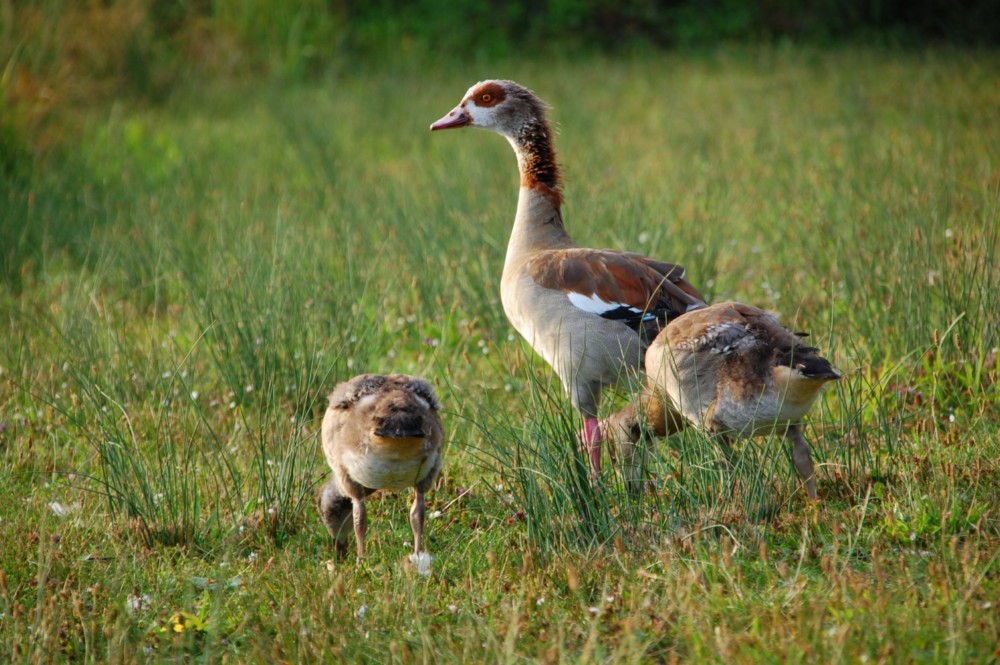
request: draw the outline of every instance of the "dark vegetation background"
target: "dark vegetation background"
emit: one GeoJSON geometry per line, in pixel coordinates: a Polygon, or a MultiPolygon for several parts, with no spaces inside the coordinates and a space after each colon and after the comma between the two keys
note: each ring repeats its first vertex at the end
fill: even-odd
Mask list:
{"type": "MultiPolygon", "coordinates": [[[[893,49],[917,49],[927,47],[990,48],[1000,44],[1000,3],[995,0],[816,0],[688,0],[548,0],[533,2],[525,0],[364,0],[0,0],[0,206],[24,212],[31,191],[23,185],[50,159],[71,159],[74,138],[85,109],[116,103],[160,104],[182,87],[220,80],[303,80],[331,72],[401,64],[431,72],[457,60],[558,56],[598,52],[625,54],[666,49],[702,51],[734,43],[860,44],[893,49]]],[[[15,280],[27,257],[38,251],[41,230],[23,224],[28,215],[10,214],[0,220],[0,276],[15,280]]]]}

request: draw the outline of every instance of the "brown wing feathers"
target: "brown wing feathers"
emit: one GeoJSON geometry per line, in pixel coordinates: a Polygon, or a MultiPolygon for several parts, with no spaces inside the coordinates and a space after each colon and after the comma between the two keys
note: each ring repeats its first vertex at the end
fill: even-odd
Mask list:
{"type": "Polygon", "coordinates": [[[574,248],[547,252],[532,259],[528,266],[528,272],[536,283],[547,288],[576,293],[588,298],[596,296],[610,307],[601,316],[624,320],[635,326],[653,318],[660,319],[662,324],[684,313],[691,304],[702,304],[701,295],[683,278],[684,270],[679,265],[648,259],[637,254],[605,250],[574,248]]]}

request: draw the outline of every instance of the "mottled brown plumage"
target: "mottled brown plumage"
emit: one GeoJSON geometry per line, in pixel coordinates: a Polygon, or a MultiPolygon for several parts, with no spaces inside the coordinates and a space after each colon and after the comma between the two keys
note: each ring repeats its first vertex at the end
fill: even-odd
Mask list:
{"type": "Polygon", "coordinates": [[[840,374],[816,350],[779,323],[773,315],[752,306],[728,301],[690,312],[672,321],[650,346],[646,354],[647,388],[637,402],[606,420],[606,427],[618,441],[633,444],[638,438],[643,424],[659,436],[677,429],[681,425],[671,418],[671,409],[682,415],[686,422],[700,430],[716,434],[728,450],[731,437],[780,432],[791,442],[795,468],[804,481],[810,498],[816,499],[812,460],[808,445],[802,434],[801,420],[814,403],[825,383],[840,378],[840,374]]]}
{"type": "Polygon", "coordinates": [[[331,478],[320,492],[319,509],[323,521],[336,542],[339,556],[346,555],[347,523],[352,515],[359,559],[364,557],[366,524],[365,498],[377,490],[414,487],[416,492],[410,516],[414,540],[414,554],[420,554],[424,521],[424,494],[434,483],[442,467],[443,429],[439,413],[440,405],[431,385],[423,379],[404,375],[379,375],[365,374],[339,384],[334,390],[322,426],[322,447],[332,471],[331,478]]]}

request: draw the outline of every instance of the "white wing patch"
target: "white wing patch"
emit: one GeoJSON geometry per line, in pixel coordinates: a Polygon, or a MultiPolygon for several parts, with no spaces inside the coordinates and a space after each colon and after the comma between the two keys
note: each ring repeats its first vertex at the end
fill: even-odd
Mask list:
{"type": "Polygon", "coordinates": [[[645,321],[655,319],[655,315],[623,303],[610,303],[603,300],[595,294],[589,296],[573,291],[568,291],[567,296],[571,303],[581,310],[601,316],[607,316],[615,312],[621,312],[626,311],[645,321]]]}

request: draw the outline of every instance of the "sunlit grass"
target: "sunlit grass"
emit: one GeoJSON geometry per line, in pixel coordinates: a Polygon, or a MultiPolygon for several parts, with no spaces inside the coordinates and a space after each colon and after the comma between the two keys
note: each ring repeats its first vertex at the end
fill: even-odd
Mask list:
{"type": "Polygon", "coordinates": [[[988,661],[996,654],[998,398],[1000,134],[990,110],[999,107],[995,54],[830,52],[778,48],[551,63],[455,64],[437,76],[414,65],[333,73],[315,85],[213,87],[178,95],[162,108],[90,110],[76,151],[3,183],[3,237],[13,243],[0,300],[0,543],[0,632],[2,659],[154,660],[585,661],[605,660],[988,661]],[[609,458],[596,488],[575,444],[579,423],[548,367],[513,335],[499,304],[499,277],[516,196],[515,160],[504,140],[478,131],[432,134],[426,128],[480,78],[519,79],[552,103],[566,179],[566,223],[581,244],[632,249],[681,263],[711,299],[734,298],[776,310],[846,372],[808,419],[822,503],[807,505],[778,437],[742,442],[730,466],[713,440],[693,432],[646,444],[637,493],[609,458]],[[416,372],[433,381],[445,406],[446,467],[428,505],[429,577],[406,566],[408,495],[394,493],[370,501],[369,560],[328,565],[334,549],[313,505],[325,472],[316,436],[328,393],[337,381],[362,372],[416,372]]]}

